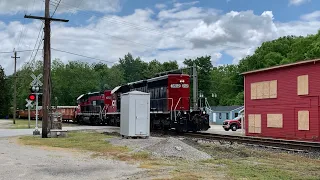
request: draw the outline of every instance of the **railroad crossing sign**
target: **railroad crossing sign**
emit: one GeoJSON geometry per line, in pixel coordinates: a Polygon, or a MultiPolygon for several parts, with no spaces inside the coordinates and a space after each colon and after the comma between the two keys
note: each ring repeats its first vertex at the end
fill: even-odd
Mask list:
{"type": "Polygon", "coordinates": [[[44,84],[39,80],[41,79],[43,75],[41,74],[40,74],[37,76],[36,76],[33,74],[31,74],[31,76],[33,79],[33,81],[29,84],[32,86],[41,86],[44,84]]]}
{"type": "Polygon", "coordinates": [[[26,98],[26,103],[27,101],[26,107],[33,107],[32,101],[27,99],[26,98]]]}

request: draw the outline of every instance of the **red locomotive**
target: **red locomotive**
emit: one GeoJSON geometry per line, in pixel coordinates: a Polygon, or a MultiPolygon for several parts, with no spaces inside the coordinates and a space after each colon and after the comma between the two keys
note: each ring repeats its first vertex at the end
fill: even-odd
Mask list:
{"type": "Polygon", "coordinates": [[[190,76],[185,74],[168,74],[162,76],[130,83],[117,87],[112,90],[108,90],[101,92],[83,94],[77,98],[78,106],[76,114],[76,121],[81,124],[88,123],[95,125],[100,124],[105,124],[109,125],[120,126],[120,107],[121,105],[120,94],[135,90],[150,93],[150,108],[151,129],[169,129],[174,128],[178,131],[204,131],[209,129],[209,117],[204,110],[190,110],[190,76]]]}

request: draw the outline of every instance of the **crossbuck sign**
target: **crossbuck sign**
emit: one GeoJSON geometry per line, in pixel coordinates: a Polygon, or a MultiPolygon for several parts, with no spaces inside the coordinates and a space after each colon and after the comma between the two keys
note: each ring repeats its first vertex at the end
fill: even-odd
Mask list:
{"type": "Polygon", "coordinates": [[[37,76],[36,76],[33,74],[31,74],[31,76],[33,79],[33,81],[29,84],[32,86],[41,86],[44,84],[39,80],[41,79],[43,75],[41,74],[40,74],[37,76]]]}
{"type": "Polygon", "coordinates": [[[27,99],[26,98],[26,103],[27,101],[26,107],[33,107],[32,101],[27,99]]]}

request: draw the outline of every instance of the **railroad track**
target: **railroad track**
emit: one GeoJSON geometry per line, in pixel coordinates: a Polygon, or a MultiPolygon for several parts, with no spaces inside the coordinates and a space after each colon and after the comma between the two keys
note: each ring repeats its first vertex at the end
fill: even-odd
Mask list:
{"type": "Polygon", "coordinates": [[[315,142],[297,141],[289,140],[277,139],[267,138],[255,137],[243,136],[227,135],[221,134],[201,133],[184,133],[184,136],[196,138],[212,140],[227,141],[232,142],[230,143],[236,142],[242,144],[253,146],[264,147],[289,151],[302,152],[320,152],[320,143],[315,142]]]}

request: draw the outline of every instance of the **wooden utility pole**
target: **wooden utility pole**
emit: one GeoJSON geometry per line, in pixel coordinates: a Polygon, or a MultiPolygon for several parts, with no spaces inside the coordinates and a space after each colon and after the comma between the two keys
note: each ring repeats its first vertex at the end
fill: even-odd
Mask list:
{"type": "Polygon", "coordinates": [[[50,102],[51,96],[51,58],[50,37],[50,25],[51,21],[69,22],[68,21],[68,20],[52,18],[50,16],[49,6],[50,4],[50,0],[46,0],[45,3],[45,17],[32,16],[28,16],[26,15],[23,17],[28,18],[44,20],[44,25],[45,23],[44,30],[44,61],[43,72],[44,76],[43,89],[43,103],[42,105],[43,109],[42,130],[42,138],[47,138],[48,132],[49,111],[51,108],[51,100],[50,102]]]}
{"type": "Polygon", "coordinates": [[[17,79],[16,70],[17,58],[21,58],[19,57],[17,57],[17,53],[15,50],[14,54],[15,55],[10,57],[13,58],[14,58],[14,80],[15,78],[14,87],[14,95],[13,110],[13,124],[15,124],[16,116],[16,97],[17,91],[16,93],[17,79]]]}

